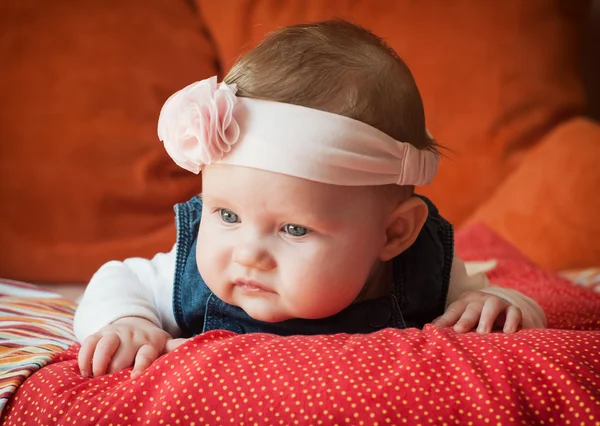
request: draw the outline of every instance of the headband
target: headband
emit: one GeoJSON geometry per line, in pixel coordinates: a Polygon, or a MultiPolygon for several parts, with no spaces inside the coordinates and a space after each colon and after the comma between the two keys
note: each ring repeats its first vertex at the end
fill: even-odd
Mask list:
{"type": "Polygon", "coordinates": [[[423,185],[431,182],[437,170],[439,158],[437,153],[427,150],[421,150],[408,143],[398,141],[375,128],[364,123],[344,116],[295,105],[235,96],[236,85],[218,84],[215,76],[192,84],[172,95],[162,107],[158,124],[158,135],[172,159],[181,167],[198,174],[205,165],[214,163],[242,166],[280,173],[319,182],[347,186],[360,186],[394,184],[403,185],[423,185]]]}

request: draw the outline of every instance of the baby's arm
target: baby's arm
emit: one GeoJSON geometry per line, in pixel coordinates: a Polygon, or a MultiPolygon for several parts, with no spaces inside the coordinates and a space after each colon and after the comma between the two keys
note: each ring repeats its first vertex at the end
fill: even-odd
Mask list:
{"type": "Polygon", "coordinates": [[[106,372],[113,372],[134,365],[133,377],[149,365],[161,354],[168,339],[179,334],[172,307],[173,282],[175,259],[175,249],[166,254],[158,254],[151,260],[136,258],[128,259],[123,262],[111,261],[101,267],[92,278],[75,314],[74,329],[76,336],[82,345],[79,355],[79,365],[82,375],[100,375],[106,372]]]}
{"type": "Polygon", "coordinates": [[[491,332],[494,323],[502,325],[505,333],[517,331],[519,327],[526,328],[546,328],[546,319],[543,311],[539,305],[530,298],[515,290],[492,286],[483,272],[473,276],[468,275],[463,261],[455,255],[452,267],[451,277],[446,305],[447,309],[443,315],[435,320],[433,324],[439,327],[453,326],[456,332],[466,332],[476,327],[478,332],[483,333],[491,332]]]}

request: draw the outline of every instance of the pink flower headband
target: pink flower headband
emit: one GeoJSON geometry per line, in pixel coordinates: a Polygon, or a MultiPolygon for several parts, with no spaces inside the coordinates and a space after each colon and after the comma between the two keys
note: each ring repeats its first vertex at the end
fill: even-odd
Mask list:
{"type": "Polygon", "coordinates": [[[392,184],[405,185],[423,185],[431,182],[437,170],[439,158],[436,153],[419,149],[407,143],[397,141],[386,134],[362,122],[339,115],[295,105],[235,96],[236,85],[218,84],[215,76],[188,86],[171,96],[163,107],[159,117],[158,134],[168,153],[180,167],[198,174],[206,164],[217,163],[250,167],[336,185],[359,186],[392,184]]]}

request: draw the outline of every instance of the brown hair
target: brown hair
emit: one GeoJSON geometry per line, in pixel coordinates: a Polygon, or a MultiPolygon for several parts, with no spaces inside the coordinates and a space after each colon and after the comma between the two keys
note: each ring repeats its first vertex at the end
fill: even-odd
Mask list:
{"type": "Polygon", "coordinates": [[[414,79],[408,67],[390,47],[380,38],[364,28],[343,20],[333,20],[323,22],[302,24],[280,29],[269,34],[259,45],[242,56],[234,65],[224,80],[227,84],[237,84],[239,96],[289,103],[343,115],[363,122],[377,128],[397,140],[410,143],[420,149],[437,150],[437,144],[426,132],[423,104],[414,79]]]}

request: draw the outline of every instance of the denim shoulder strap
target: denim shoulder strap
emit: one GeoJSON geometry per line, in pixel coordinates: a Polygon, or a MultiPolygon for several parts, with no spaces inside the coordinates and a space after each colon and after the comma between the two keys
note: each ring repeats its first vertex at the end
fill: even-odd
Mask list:
{"type": "Polygon", "coordinates": [[[177,323],[184,335],[192,335],[201,332],[204,324],[204,313],[206,301],[211,293],[199,273],[196,260],[196,250],[198,231],[202,213],[202,200],[198,195],[187,202],[175,205],[177,231],[176,258],[174,281],[173,302],[174,315],[177,323]]]}
{"type": "Polygon", "coordinates": [[[442,217],[433,203],[425,197],[419,196],[427,205],[429,210],[428,217],[421,231],[413,245],[393,260],[394,292],[399,301],[401,312],[408,326],[415,326],[420,327],[444,313],[454,253],[454,234],[452,225],[442,217]]]}

